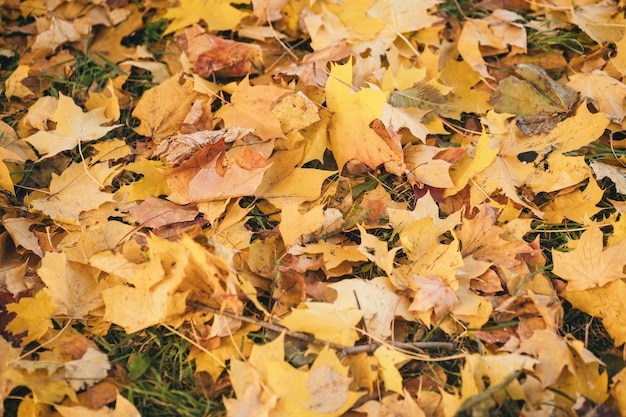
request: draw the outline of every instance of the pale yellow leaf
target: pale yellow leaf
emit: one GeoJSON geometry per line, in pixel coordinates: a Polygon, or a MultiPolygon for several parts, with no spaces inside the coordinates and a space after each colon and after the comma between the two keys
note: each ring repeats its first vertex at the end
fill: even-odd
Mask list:
{"type": "Polygon", "coordinates": [[[109,167],[108,163],[98,163],[88,168],[82,163],[73,163],[59,175],[52,174],[52,180],[50,184],[49,194],[37,193],[29,199],[30,205],[36,210],[40,211],[54,219],[78,225],[81,212],[96,209],[105,202],[114,202],[112,194],[101,191],[102,184],[98,181],[110,177],[114,171],[109,167]]]}
{"type": "Polygon", "coordinates": [[[368,281],[357,279],[342,280],[328,285],[337,291],[337,297],[333,303],[340,308],[354,308],[363,311],[363,318],[367,332],[378,340],[386,340],[392,333],[392,323],[396,316],[402,316],[410,320],[411,316],[408,312],[409,300],[405,297],[397,293],[388,277],[378,277],[368,281]]]}
{"type": "Polygon", "coordinates": [[[69,361],[65,363],[65,375],[72,387],[77,391],[93,385],[107,376],[108,371],[111,367],[106,354],[90,346],[80,359],[69,361]]]}
{"type": "Polygon", "coordinates": [[[74,102],[70,97],[60,94],[57,108],[54,114],[54,120],[57,124],[55,130],[49,131],[45,131],[41,130],[34,134],[24,139],[36,148],[42,159],[48,158],[52,157],[61,152],[72,149],[84,143],[101,138],[107,133],[119,125],[103,126],[112,120],[105,115],[106,107],[100,107],[85,113],[74,102]]]}
{"type": "Polygon", "coordinates": [[[280,324],[292,331],[311,333],[318,339],[345,346],[352,346],[361,337],[355,328],[356,324],[363,318],[363,312],[357,309],[351,308],[340,308],[330,303],[314,302],[302,303],[300,307],[292,310],[291,314],[281,320],[280,324]]]}
{"type": "Polygon", "coordinates": [[[46,286],[43,291],[50,296],[52,302],[58,305],[53,314],[66,315],[74,319],[83,319],[89,312],[102,305],[101,287],[97,284],[100,271],[87,265],[69,261],[64,252],[48,252],[42,260],[41,267],[36,271],[46,286]]]}

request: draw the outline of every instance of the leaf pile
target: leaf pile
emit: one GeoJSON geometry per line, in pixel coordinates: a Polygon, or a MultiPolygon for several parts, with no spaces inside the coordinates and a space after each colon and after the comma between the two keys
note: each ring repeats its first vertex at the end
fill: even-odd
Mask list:
{"type": "Polygon", "coordinates": [[[183,0],[171,5],[162,1],[0,1],[0,82],[2,117],[0,124],[1,249],[0,298],[0,407],[18,415],[78,415],[139,416],[138,399],[128,395],[129,382],[140,378],[150,365],[150,356],[110,357],[103,350],[120,330],[138,339],[164,328],[176,335],[207,399],[215,403],[207,413],[234,416],[365,416],[626,415],[625,318],[626,280],[626,136],[623,131],[626,65],[624,4],[610,1],[464,2],[373,0],[241,0],[183,0]]]}

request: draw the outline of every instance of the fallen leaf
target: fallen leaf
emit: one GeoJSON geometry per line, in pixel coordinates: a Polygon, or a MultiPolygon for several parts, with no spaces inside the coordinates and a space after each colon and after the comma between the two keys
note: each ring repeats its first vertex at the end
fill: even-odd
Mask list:
{"type": "Polygon", "coordinates": [[[351,160],[357,160],[364,163],[373,169],[384,163],[395,160],[395,152],[368,126],[372,121],[381,117],[383,104],[388,94],[368,88],[355,92],[351,92],[352,65],[349,61],[346,65],[332,65],[331,74],[326,86],[327,103],[329,110],[333,112],[329,128],[330,138],[330,145],[340,170],[351,160]]]}
{"type": "Polygon", "coordinates": [[[544,221],[552,223],[560,223],[564,218],[581,223],[585,223],[585,219],[591,218],[602,209],[598,206],[604,194],[604,190],[599,187],[597,181],[591,176],[584,190],[576,189],[561,192],[551,201],[546,205],[541,207],[544,212],[544,221]]]}
{"type": "Polygon", "coordinates": [[[296,75],[306,86],[315,86],[321,88],[325,86],[328,78],[326,67],[329,62],[335,62],[343,59],[350,55],[351,51],[343,41],[335,45],[330,45],[322,49],[317,50],[310,54],[307,54],[302,60],[300,64],[293,63],[286,67],[276,70],[280,73],[288,75],[296,75]]]}
{"type": "Polygon", "coordinates": [[[53,119],[56,123],[56,129],[49,131],[45,131],[41,130],[34,134],[24,139],[29,143],[34,146],[41,157],[40,160],[52,157],[61,152],[79,147],[84,143],[92,141],[100,138],[110,131],[121,125],[106,126],[102,126],[112,121],[105,114],[106,108],[102,107],[83,113],[82,109],[74,103],[71,97],[60,94],[56,110],[53,119]]]}
{"type": "Polygon", "coordinates": [[[41,258],[43,258],[43,252],[36,235],[30,231],[30,227],[36,225],[37,223],[31,220],[24,218],[3,218],[2,223],[4,227],[11,237],[11,238],[16,246],[21,246],[25,249],[31,251],[41,258]]]}
{"type": "Polygon", "coordinates": [[[434,323],[438,323],[443,318],[445,314],[450,312],[459,301],[452,288],[441,280],[441,278],[434,276],[425,277],[415,276],[411,282],[417,289],[413,300],[408,310],[420,313],[422,320],[428,327],[434,323]]]}
{"type": "Polygon", "coordinates": [[[361,337],[355,329],[356,324],[363,318],[363,312],[354,308],[340,308],[330,303],[312,302],[303,303],[300,307],[293,309],[289,315],[281,320],[280,324],[292,331],[311,333],[317,338],[324,341],[346,346],[352,346],[361,337]]]}
{"type": "Polygon", "coordinates": [[[559,378],[562,371],[566,368],[571,374],[576,372],[573,356],[566,342],[557,334],[550,330],[536,330],[531,338],[522,341],[517,352],[522,353],[529,354],[538,359],[538,363],[535,365],[533,374],[541,381],[544,389],[555,384],[559,378]]]}
{"type": "Polygon", "coordinates": [[[487,70],[486,64],[482,56],[479,46],[487,46],[497,50],[501,50],[509,46],[517,48],[519,52],[526,52],[526,32],[523,26],[515,21],[524,19],[521,16],[511,11],[500,9],[495,11],[487,17],[482,19],[466,19],[459,37],[457,48],[464,60],[470,65],[472,69],[480,74],[483,78],[490,79],[494,79],[487,70]]]}
{"type": "Polygon", "coordinates": [[[111,367],[106,354],[90,346],[82,357],[76,360],[66,362],[64,366],[66,378],[68,379],[72,388],[78,391],[87,387],[93,386],[97,382],[103,379],[107,376],[108,371],[111,367]]]}
{"type": "Polygon", "coordinates": [[[193,155],[205,146],[214,144],[221,140],[228,144],[244,138],[254,129],[236,127],[238,128],[214,130],[204,130],[186,134],[181,134],[172,136],[165,140],[160,142],[155,153],[157,156],[164,157],[167,162],[174,165],[178,165],[193,155]]]}
{"type": "Polygon", "coordinates": [[[224,77],[240,77],[257,71],[263,64],[263,57],[261,47],[257,45],[229,40],[208,34],[198,25],[194,25],[177,37],[177,41],[180,45],[182,50],[188,54],[189,61],[193,66],[193,72],[201,77],[208,78],[213,74],[224,77]]]}
{"type": "Polygon", "coordinates": [[[102,191],[103,184],[106,179],[112,177],[114,173],[107,163],[99,163],[87,168],[83,163],[73,163],[58,176],[53,174],[48,193],[35,193],[30,196],[29,202],[33,209],[40,211],[54,219],[78,225],[81,213],[90,210],[96,209],[101,205],[108,202],[113,202],[113,195],[102,191]]]}
{"type": "Polygon", "coordinates": [[[231,98],[231,103],[222,107],[215,113],[215,117],[223,118],[225,128],[240,127],[253,129],[254,134],[265,140],[285,137],[284,132],[282,131],[280,122],[271,110],[272,103],[284,95],[292,91],[274,86],[267,86],[259,85],[251,86],[247,77],[239,83],[231,98]]]}
{"type": "Polygon", "coordinates": [[[580,4],[572,2],[572,4],[567,6],[571,15],[572,23],[577,25],[590,37],[595,41],[601,44],[607,42],[615,42],[619,40],[623,37],[623,31],[619,28],[624,22],[624,17],[619,15],[617,4],[605,1],[588,4],[580,4]]]}
{"type": "Polygon", "coordinates": [[[560,294],[573,305],[573,307],[590,315],[601,319],[604,326],[614,341],[614,346],[620,346],[626,343],[626,330],[622,324],[626,318],[622,307],[624,297],[626,297],[626,285],[623,280],[619,279],[600,287],[593,287],[580,291],[572,291],[567,289],[560,294]]]}
{"type": "Polygon", "coordinates": [[[199,213],[193,206],[187,207],[182,207],[179,205],[148,195],[146,199],[139,205],[129,209],[129,213],[137,219],[142,227],[158,228],[175,223],[188,222],[194,220],[199,213]]]}
{"type": "Polygon", "coordinates": [[[341,308],[354,308],[362,311],[366,331],[378,340],[385,340],[392,335],[392,324],[396,316],[409,317],[409,300],[396,292],[388,277],[378,277],[368,281],[356,279],[346,280],[328,285],[337,292],[337,297],[332,303],[341,308]]]}
{"type": "Polygon", "coordinates": [[[596,288],[603,287],[612,282],[626,277],[623,268],[626,263],[622,255],[626,249],[626,240],[607,247],[603,251],[603,234],[597,224],[592,224],[582,235],[574,250],[567,252],[562,252],[552,249],[552,255],[554,264],[553,273],[568,282],[567,291],[581,291],[596,288]]]}
{"type": "Polygon", "coordinates": [[[208,26],[211,31],[233,30],[248,13],[232,6],[230,0],[182,0],[179,7],[173,7],[169,8],[164,16],[165,19],[173,19],[163,34],[164,36],[203,20],[208,26]]]}
{"type": "Polygon", "coordinates": [[[528,244],[522,241],[508,242],[501,237],[505,231],[496,225],[497,217],[497,211],[487,206],[483,206],[481,211],[472,219],[464,219],[460,230],[458,234],[462,247],[461,253],[463,254],[464,258],[471,257],[475,260],[488,262],[500,266],[510,268],[520,264],[521,260],[518,257],[524,254],[534,251],[528,244]]]}
{"type": "Polygon", "coordinates": [[[331,417],[341,416],[363,395],[349,390],[350,379],[348,375],[348,368],[342,365],[333,351],[325,348],[318,356],[309,371],[295,369],[281,358],[280,361],[268,361],[271,366],[265,372],[268,386],[278,395],[275,411],[276,415],[285,415],[293,412],[299,416],[308,417],[323,415],[331,417]]]}
{"type": "Polygon", "coordinates": [[[626,194],[626,168],[619,166],[615,166],[607,164],[596,160],[592,160],[594,161],[590,161],[590,166],[596,175],[598,179],[609,178],[615,185],[617,191],[621,194],[626,194]]]}
{"type": "Polygon", "coordinates": [[[74,319],[82,319],[91,311],[101,306],[102,302],[101,289],[98,283],[100,271],[90,266],[68,261],[65,253],[49,252],[42,260],[41,267],[36,271],[46,286],[43,291],[47,294],[56,306],[55,315],[65,315],[74,319]]]}
{"type": "Polygon", "coordinates": [[[453,188],[455,185],[450,176],[449,170],[452,164],[442,159],[437,159],[435,156],[441,152],[441,148],[425,145],[408,145],[404,150],[404,161],[408,170],[412,173],[419,182],[437,188],[453,188]]]}
{"type": "Polygon", "coordinates": [[[608,75],[601,71],[597,70],[589,74],[584,73],[572,75],[567,85],[580,93],[582,99],[589,99],[599,111],[604,113],[611,121],[620,124],[626,116],[626,111],[623,106],[623,102],[626,97],[626,85],[608,75]]]}
{"type": "Polygon", "coordinates": [[[387,395],[379,402],[371,400],[356,409],[358,411],[367,414],[367,417],[382,417],[400,415],[404,415],[418,417],[426,417],[426,415],[422,409],[417,404],[409,392],[405,389],[402,397],[398,394],[387,395]]]}
{"type": "Polygon", "coordinates": [[[30,65],[18,65],[14,72],[5,80],[5,95],[8,100],[12,97],[16,97],[22,99],[28,98],[34,96],[34,93],[27,86],[22,83],[22,81],[29,76],[30,65]]]}
{"type": "Polygon", "coordinates": [[[53,17],[49,22],[49,26],[37,36],[34,43],[31,48],[36,57],[41,57],[53,52],[60,46],[66,43],[78,41],[80,37],[72,23],[69,21],[53,17]]]}
{"type": "MultiPolygon", "coordinates": [[[[261,399],[262,388],[258,376],[251,381],[245,381],[245,385],[239,389],[235,389],[236,398],[224,398],[224,405],[227,411],[227,417],[246,417],[253,415],[260,417],[269,417],[271,411],[275,406],[277,399],[276,395],[271,396],[268,400],[261,399]]],[[[241,375],[249,369],[240,361],[231,361],[231,373],[237,377],[231,377],[234,381],[241,378],[241,375]]]]}
{"type": "Polygon", "coordinates": [[[378,361],[380,367],[379,372],[380,378],[385,384],[385,389],[398,393],[403,393],[402,377],[399,371],[399,367],[406,363],[409,359],[408,355],[398,350],[392,348],[386,345],[383,345],[374,351],[374,356],[378,361]]]}
{"type": "Polygon", "coordinates": [[[137,118],[141,121],[140,125],[134,128],[135,132],[141,135],[152,138],[157,144],[174,134],[178,132],[181,124],[191,109],[193,103],[200,95],[194,91],[194,82],[176,74],[162,83],[148,90],[143,94],[132,112],[132,116],[137,118]]]}
{"type": "Polygon", "coordinates": [[[19,302],[7,304],[5,307],[6,311],[16,313],[16,317],[11,320],[5,329],[16,336],[26,333],[21,339],[21,346],[25,346],[29,343],[37,340],[44,336],[52,326],[51,318],[56,308],[49,295],[40,290],[34,297],[23,297],[19,302]]]}

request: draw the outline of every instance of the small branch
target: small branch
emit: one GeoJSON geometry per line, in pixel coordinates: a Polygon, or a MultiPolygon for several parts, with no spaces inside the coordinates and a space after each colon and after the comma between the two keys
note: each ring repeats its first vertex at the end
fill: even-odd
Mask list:
{"type": "Polygon", "coordinates": [[[345,346],[322,340],[305,333],[297,332],[292,332],[285,327],[277,324],[270,323],[251,317],[245,316],[241,316],[225,311],[220,311],[219,309],[207,306],[197,302],[188,301],[187,305],[197,309],[211,312],[218,315],[221,315],[248,323],[256,325],[260,327],[280,333],[284,332],[286,336],[300,340],[312,344],[322,346],[327,346],[334,350],[340,352],[339,357],[365,352],[373,352],[379,347],[385,345],[389,345],[397,348],[409,350],[433,349],[454,350],[454,344],[447,342],[414,342],[408,343],[398,342],[388,343],[376,342],[363,345],[353,346],[345,346]]]}

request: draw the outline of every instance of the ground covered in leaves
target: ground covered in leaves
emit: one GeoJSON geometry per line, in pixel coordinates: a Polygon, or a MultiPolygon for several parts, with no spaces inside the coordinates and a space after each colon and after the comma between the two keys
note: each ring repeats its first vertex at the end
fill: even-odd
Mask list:
{"type": "Polygon", "coordinates": [[[558,0],[409,1],[405,0],[230,0],[130,1],[0,0],[0,211],[0,411],[16,416],[392,416],[626,416],[626,372],[623,349],[626,338],[626,136],[623,132],[626,65],[625,21],[622,1],[558,0]]]}

